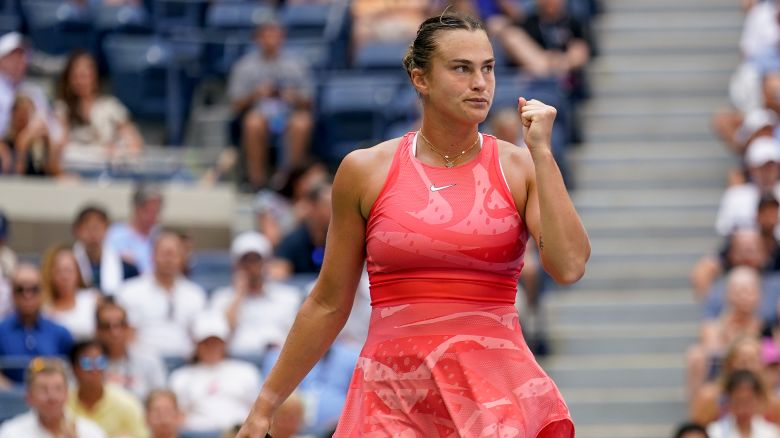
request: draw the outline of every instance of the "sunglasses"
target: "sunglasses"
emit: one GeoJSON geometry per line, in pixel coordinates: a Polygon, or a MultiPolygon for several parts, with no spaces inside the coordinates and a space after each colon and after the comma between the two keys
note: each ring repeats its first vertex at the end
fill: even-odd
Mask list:
{"type": "Polygon", "coordinates": [[[99,356],[95,358],[85,357],[79,358],[79,365],[82,370],[87,371],[104,371],[107,367],[107,361],[105,356],[99,356]]]}
{"type": "Polygon", "coordinates": [[[102,322],[98,322],[97,327],[98,329],[105,330],[118,329],[127,327],[127,323],[126,321],[114,322],[104,322],[100,321],[102,322]]]}
{"type": "Polygon", "coordinates": [[[24,285],[18,284],[13,286],[13,290],[15,294],[20,295],[27,293],[36,294],[40,292],[41,288],[39,284],[29,285],[24,285]]]}

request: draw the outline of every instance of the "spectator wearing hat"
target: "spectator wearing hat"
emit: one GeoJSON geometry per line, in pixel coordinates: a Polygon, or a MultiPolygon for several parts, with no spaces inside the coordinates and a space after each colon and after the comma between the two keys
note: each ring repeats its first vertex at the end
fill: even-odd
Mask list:
{"type": "Polygon", "coordinates": [[[233,284],[219,289],[214,293],[211,306],[213,310],[224,315],[233,332],[228,343],[228,351],[232,354],[260,354],[270,346],[282,346],[292,325],[301,302],[301,295],[296,288],[275,281],[266,281],[264,273],[264,262],[272,256],[272,248],[268,239],[258,232],[248,231],[237,236],[233,241],[231,247],[231,258],[234,266],[233,284]]]}
{"type": "Polygon", "coordinates": [[[158,188],[151,185],[141,184],[136,189],[132,198],[132,210],[130,219],[126,222],[116,223],[109,228],[105,241],[107,246],[118,252],[123,259],[135,265],[142,274],[151,273],[153,266],[152,250],[156,234],[159,230],[159,218],[162,207],[163,199],[162,194],[158,188]]]}
{"type": "Polygon", "coordinates": [[[250,410],[261,384],[261,377],[257,368],[250,363],[226,358],[226,343],[229,337],[230,329],[223,315],[216,313],[204,313],[196,318],[192,327],[192,334],[196,347],[192,363],[176,369],[170,375],[170,387],[175,394],[185,417],[185,428],[192,430],[223,430],[243,422],[250,410]]]}
{"type": "Polygon", "coordinates": [[[65,407],[68,396],[68,381],[64,364],[60,359],[38,357],[31,361],[26,371],[25,380],[26,394],[25,399],[31,410],[5,422],[0,428],[0,438],[11,438],[28,437],[32,438],[57,437],[102,438],[106,437],[104,431],[95,423],[85,418],[78,417],[67,411],[65,407]]]}
{"type": "Polygon", "coordinates": [[[130,393],[118,386],[105,382],[105,372],[107,365],[104,349],[101,344],[93,340],[89,340],[75,344],[69,355],[71,367],[76,381],[75,389],[69,393],[68,408],[77,415],[91,420],[98,424],[105,432],[108,437],[146,438],[148,434],[144,419],[143,407],[138,399],[130,393]]]}
{"type": "Polygon", "coordinates": [[[14,312],[0,323],[0,357],[17,362],[18,366],[6,369],[0,375],[0,386],[6,386],[11,383],[22,384],[24,376],[24,369],[31,358],[39,356],[66,356],[73,343],[73,338],[66,328],[42,316],[41,311],[43,304],[42,286],[40,273],[37,267],[27,264],[20,264],[13,274],[11,283],[13,296],[14,312]]]}
{"type": "Polygon", "coordinates": [[[125,282],[117,294],[117,302],[125,308],[130,324],[137,329],[137,341],[140,346],[159,355],[185,357],[191,355],[193,344],[187,331],[196,315],[205,309],[206,295],[201,287],[183,276],[181,271],[183,254],[181,239],[175,232],[163,231],[157,238],[154,245],[154,268],[152,272],[125,282]]]}
{"type": "Polygon", "coordinates": [[[113,295],[123,281],[139,275],[137,267],[120,257],[119,253],[105,243],[105,238],[110,222],[108,214],[104,208],[96,205],[88,205],[81,209],[73,222],[72,231],[75,238],[73,249],[82,278],[86,286],[95,288],[107,295],[113,295]]]}
{"type": "Polygon", "coordinates": [[[133,331],[128,322],[125,310],[112,300],[108,299],[99,306],[96,313],[97,339],[105,348],[107,360],[106,381],[119,385],[136,395],[139,399],[144,400],[151,391],[165,387],[167,375],[167,371],[163,362],[159,356],[136,345],[131,345],[133,331]]]}
{"type": "Polygon", "coordinates": [[[734,151],[741,156],[745,154],[748,145],[755,139],[761,137],[772,137],[778,122],[778,117],[775,112],[766,108],[756,108],[747,113],[735,133],[732,141],[727,141],[734,151]]]}
{"type": "Polygon", "coordinates": [[[725,237],[738,227],[751,227],[756,225],[756,216],[757,208],[760,198],[766,194],[773,194],[776,198],[780,198],[780,166],[780,141],[770,137],[758,137],[751,142],[746,151],[745,160],[750,180],[744,184],[728,187],[721,200],[716,220],[716,230],[725,237]]]}
{"type": "Polygon", "coordinates": [[[25,81],[27,71],[29,50],[28,43],[19,32],[10,32],[0,36],[0,138],[4,138],[10,124],[12,107],[18,95],[24,95],[30,98],[35,108],[34,124],[36,129],[48,129],[57,130],[55,118],[54,118],[45,92],[39,87],[25,81]]]}
{"type": "Polygon", "coordinates": [[[294,166],[300,164],[308,153],[313,125],[312,102],[314,91],[312,73],[304,60],[282,52],[285,35],[283,27],[275,20],[267,20],[255,30],[254,39],[256,49],[243,56],[231,69],[227,92],[240,127],[240,143],[245,159],[246,173],[250,187],[255,190],[263,187],[268,182],[269,146],[273,135],[283,135],[284,152],[284,165],[294,166]]]}

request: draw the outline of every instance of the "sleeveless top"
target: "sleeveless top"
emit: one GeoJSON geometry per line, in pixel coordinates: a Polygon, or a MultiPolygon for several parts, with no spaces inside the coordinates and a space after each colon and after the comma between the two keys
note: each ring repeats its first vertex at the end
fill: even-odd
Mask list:
{"type": "Polygon", "coordinates": [[[449,301],[470,301],[514,304],[517,283],[523,264],[523,256],[529,232],[517,210],[502,171],[495,137],[481,134],[482,143],[479,153],[471,161],[452,168],[429,166],[415,157],[416,133],[411,131],[402,138],[395,154],[385,183],[369,214],[366,235],[367,266],[371,287],[372,305],[391,305],[414,302],[449,301]]]}

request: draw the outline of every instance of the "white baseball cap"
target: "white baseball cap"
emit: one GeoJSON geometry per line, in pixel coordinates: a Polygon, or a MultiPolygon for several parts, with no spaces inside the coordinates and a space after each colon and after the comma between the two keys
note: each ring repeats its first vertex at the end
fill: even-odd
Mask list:
{"type": "Polygon", "coordinates": [[[268,258],[272,256],[272,246],[269,240],[261,233],[254,231],[248,231],[242,233],[235,237],[231,245],[230,254],[234,263],[236,261],[246,254],[251,253],[255,253],[259,255],[263,258],[268,258]]]}
{"type": "Polygon", "coordinates": [[[213,312],[199,314],[194,320],[192,328],[192,337],[195,343],[201,342],[211,337],[215,337],[224,341],[227,341],[230,333],[230,329],[225,317],[221,314],[213,312]]]}
{"type": "Polygon", "coordinates": [[[18,49],[26,49],[26,43],[25,39],[22,34],[14,31],[5,34],[0,37],[0,58],[4,57],[9,54],[18,49]]]}
{"type": "Polygon", "coordinates": [[[737,140],[743,143],[748,141],[752,135],[756,133],[760,129],[769,126],[774,126],[778,121],[777,115],[771,110],[764,108],[754,109],[747,113],[741,125],[738,129],[736,133],[737,140]]]}
{"type": "Polygon", "coordinates": [[[748,166],[753,167],[758,167],[770,162],[780,163],[780,142],[774,138],[765,136],[763,137],[759,137],[750,142],[746,151],[745,160],[748,166]]]}

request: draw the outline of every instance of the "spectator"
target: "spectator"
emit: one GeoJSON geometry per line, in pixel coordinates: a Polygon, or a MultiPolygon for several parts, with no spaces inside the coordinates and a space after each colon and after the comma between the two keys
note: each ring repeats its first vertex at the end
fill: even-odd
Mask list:
{"type": "Polygon", "coordinates": [[[758,376],[747,370],[736,370],[728,376],[725,387],[727,414],[707,427],[707,432],[711,438],[739,438],[743,437],[768,438],[775,438],[780,436],[780,428],[764,419],[761,415],[761,405],[765,400],[766,392],[758,376]]]}
{"type": "Polygon", "coordinates": [[[45,358],[34,358],[27,369],[25,378],[26,388],[26,400],[31,410],[4,423],[0,428],[0,438],[12,438],[27,437],[31,438],[54,437],[102,438],[106,436],[102,429],[95,423],[85,418],[74,417],[64,409],[68,396],[68,383],[64,364],[59,359],[45,358]]]}
{"type": "MultiPolygon", "coordinates": [[[[303,399],[309,401],[306,405],[306,412],[305,431],[318,436],[335,427],[338,421],[344,405],[349,385],[360,351],[360,347],[342,342],[336,341],[298,386],[298,391],[303,399]]],[[[267,375],[275,364],[279,356],[280,350],[275,348],[269,352],[263,362],[263,373],[267,375]]]]}
{"type": "Polygon", "coordinates": [[[424,0],[385,1],[364,0],[356,0],[351,3],[352,33],[352,48],[353,54],[358,52],[365,43],[377,41],[412,41],[416,35],[418,27],[425,19],[431,11],[429,2],[424,0]]]}
{"type": "Polygon", "coordinates": [[[97,339],[104,347],[108,361],[106,371],[106,381],[121,386],[135,395],[143,401],[151,391],[165,387],[167,375],[167,371],[161,359],[156,355],[131,344],[132,338],[132,330],[129,326],[125,310],[112,300],[107,300],[99,306],[96,313],[97,339]]]}
{"type": "Polygon", "coordinates": [[[12,276],[12,284],[14,312],[0,323],[0,357],[9,358],[21,361],[19,368],[3,370],[5,375],[0,375],[0,386],[6,386],[12,382],[19,384],[23,381],[23,371],[30,359],[39,356],[66,356],[73,343],[72,337],[66,328],[40,315],[43,302],[41,279],[39,270],[35,266],[27,264],[20,264],[12,276]]]}
{"type": "Polygon", "coordinates": [[[294,393],[284,401],[275,413],[270,435],[276,438],[293,438],[298,437],[297,433],[301,430],[304,425],[305,413],[305,406],[301,397],[298,394],[294,393]]]}
{"type": "Polygon", "coordinates": [[[326,237],[331,215],[331,183],[321,183],[316,185],[307,193],[302,207],[305,212],[301,225],[282,240],[276,251],[277,260],[273,264],[271,269],[273,278],[283,279],[295,274],[303,274],[314,275],[319,274],[323,260],[326,241],[326,237]]]}
{"type": "Polygon", "coordinates": [[[132,198],[132,213],[129,221],[112,225],[109,229],[106,238],[106,245],[120,254],[122,258],[136,266],[141,274],[152,272],[152,249],[154,240],[159,227],[158,223],[163,201],[162,195],[158,188],[150,185],[141,184],[136,189],[132,198]]]}
{"type": "Polygon", "coordinates": [[[142,347],[162,356],[177,356],[184,357],[191,354],[193,346],[187,331],[196,315],[205,308],[206,294],[201,287],[181,275],[183,252],[181,241],[177,234],[168,231],[160,233],[154,244],[154,272],[130,280],[121,287],[117,296],[118,303],[125,308],[131,325],[137,329],[137,340],[142,347]]]}
{"type": "Polygon", "coordinates": [[[270,346],[282,346],[292,325],[301,302],[301,295],[296,288],[279,283],[265,281],[263,270],[265,261],[273,255],[270,242],[260,233],[249,231],[236,236],[231,246],[231,257],[234,266],[233,285],[216,290],[212,299],[212,309],[224,315],[232,331],[227,350],[233,355],[260,354],[270,346]]]}
{"type": "Polygon", "coordinates": [[[284,54],[280,51],[284,43],[284,29],[276,21],[267,21],[255,31],[254,42],[258,49],[245,55],[232,68],[228,83],[228,94],[240,128],[240,142],[245,158],[248,181],[253,191],[262,187],[268,182],[267,172],[269,144],[273,135],[284,135],[284,166],[294,166],[300,164],[308,153],[313,125],[312,107],[313,89],[312,73],[302,60],[284,54]]]}
{"type": "Polygon", "coordinates": [[[224,317],[219,314],[201,314],[195,321],[192,329],[193,339],[197,343],[193,363],[176,369],[170,375],[170,387],[176,395],[185,416],[185,428],[192,430],[222,430],[244,421],[261,386],[261,377],[257,369],[250,363],[226,358],[226,343],[230,330],[224,317]]]}
{"type": "Polygon", "coordinates": [[[75,51],[68,58],[57,85],[57,113],[63,127],[64,135],[68,149],[74,146],[99,146],[101,150],[101,157],[110,160],[115,156],[138,155],[143,147],[143,139],[131,120],[128,111],[120,101],[111,95],[101,94],[97,65],[92,55],[85,51],[75,51]]]}
{"type": "Polygon", "coordinates": [[[265,189],[256,194],[253,204],[255,216],[256,229],[268,238],[274,247],[280,243],[284,236],[292,232],[302,219],[306,213],[302,207],[305,194],[315,185],[328,180],[330,176],[324,163],[310,159],[297,166],[293,166],[286,175],[286,178],[277,190],[265,189]]]}
{"type": "Polygon", "coordinates": [[[761,333],[763,322],[757,312],[761,299],[761,282],[759,274],[755,269],[745,266],[741,266],[729,271],[727,282],[727,307],[717,319],[711,319],[703,322],[700,329],[700,343],[688,350],[688,378],[689,394],[694,394],[698,388],[706,379],[708,370],[707,366],[714,361],[719,361],[725,351],[726,347],[739,337],[758,337],[761,333]]]}
{"type": "Polygon", "coordinates": [[[148,434],[145,426],[143,408],[141,404],[132,394],[117,386],[104,382],[107,362],[102,346],[96,341],[90,340],[75,344],[69,355],[71,367],[76,381],[76,386],[69,396],[68,407],[78,416],[90,419],[99,425],[106,433],[109,438],[119,437],[146,438],[148,434]]]}
{"type": "MultiPolygon", "coordinates": [[[[690,419],[699,424],[708,424],[717,420],[721,414],[722,401],[725,396],[727,379],[736,370],[748,370],[760,376],[763,368],[761,344],[757,338],[743,337],[736,340],[730,345],[720,367],[720,371],[717,378],[702,385],[693,396],[689,408],[690,419]]],[[[773,421],[777,421],[780,410],[780,398],[774,394],[767,394],[764,413],[767,418],[773,421]]]]}
{"type": "Polygon", "coordinates": [[[746,114],[738,128],[734,132],[733,139],[724,139],[732,148],[734,152],[741,156],[745,154],[748,145],[757,138],[762,137],[772,137],[778,122],[777,114],[775,112],[765,108],[759,108],[752,110],[746,114]]]}
{"type": "Polygon", "coordinates": [[[5,135],[0,142],[0,173],[6,173],[30,176],[57,176],[61,174],[60,162],[61,158],[61,151],[59,146],[51,141],[47,125],[40,119],[36,117],[34,103],[29,97],[23,94],[18,94],[12,103],[10,122],[5,135]]]}
{"type": "Polygon", "coordinates": [[[726,246],[721,254],[704,256],[696,264],[691,272],[690,279],[695,298],[700,301],[706,299],[707,301],[718,300],[718,306],[722,305],[722,297],[715,297],[712,292],[713,284],[733,267],[740,266],[749,266],[762,271],[767,265],[767,255],[764,249],[761,236],[757,230],[746,228],[736,230],[728,237],[726,246]]]}
{"type": "Polygon", "coordinates": [[[73,234],[76,240],[73,246],[73,252],[77,260],[82,278],[86,286],[98,289],[107,295],[113,295],[123,281],[139,275],[137,267],[121,258],[119,253],[105,243],[106,232],[110,223],[109,216],[104,208],[94,205],[88,205],[80,210],[76,217],[72,227],[73,234]]]}
{"type": "Polygon", "coordinates": [[[767,271],[776,272],[780,271],[780,248],[778,244],[778,225],[780,218],[780,202],[771,194],[766,194],[760,200],[757,209],[757,223],[762,242],[762,248],[767,259],[766,268],[767,271]]]}
{"type": "Polygon", "coordinates": [[[729,235],[735,228],[755,226],[757,206],[761,197],[766,194],[773,194],[777,199],[780,195],[780,169],[778,165],[780,161],[780,142],[770,137],[760,137],[753,140],[748,146],[745,158],[749,176],[749,182],[736,186],[728,187],[721,200],[716,220],[716,230],[722,235],[729,235]]]}
{"type": "Polygon", "coordinates": [[[677,430],[672,438],[709,438],[707,434],[706,429],[700,425],[695,423],[682,423],[677,430]]]}
{"type": "Polygon", "coordinates": [[[146,400],[146,416],[147,422],[150,432],[150,438],[179,438],[178,432],[184,421],[184,416],[179,408],[176,396],[172,391],[165,389],[156,389],[151,392],[146,400]]]}
{"type": "Polygon", "coordinates": [[[19,32],[10,32],[0,36],[0,138],[4,138],[11,119],[11,109],[18,94],[27,95],[34,103],[35,109],[35,124],[42,123],[49,125],[50,130],[56,129],[49,117],[51,112],[45,92],[39,87],[25,81],[29,51],[27,42],[19,32]]]}
{"type": "Polygon", "coordinates": [[[76,340],[81,340],[93,338],[95,334],[95,323],[94,316],[100,297],[99,293],[93,289],[86,289],[80,273],[76,259],[72,250],[69,246],[61,245],[54,245],[45,253],[42,265],[42,281],[44,297],[44,313],[52,319],[67,328],[76,340]]]}

